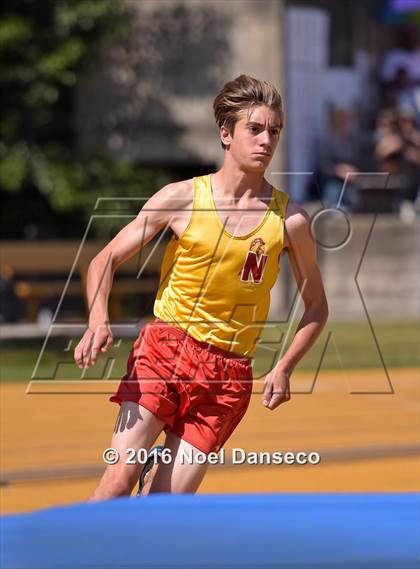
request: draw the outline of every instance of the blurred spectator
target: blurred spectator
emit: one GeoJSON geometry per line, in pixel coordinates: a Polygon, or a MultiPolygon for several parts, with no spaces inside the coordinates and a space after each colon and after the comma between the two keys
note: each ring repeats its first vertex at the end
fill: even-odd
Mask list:
{"type": "Polygon", "coordinates": [[[18,315],[18,301],[14,291],[15,281],[15,276],[13,268],[7,264],[0,265],[0,322],[16,322],[18,315]]]}
{"type": "Polygon", "coordinates": [[[389,90],[388,98],[390,106],[397,109],[405,108],[406,109],[411,109],[414,114],[416,122],[419,124],[420,120],[420,85],[416,85],[411,82],[407,71],[405,68],[401,67],[397,69],[395,78],[389,90]]]}
{"type": "Polygon", "coordinates": [[[384,57],[382,62],[382,66],[380,74],[382,82],[389,83],[395,80],[398,70],[405,69],[409,83],[415,83],[420,81],[420,50],[418,28],[400,28],[397,41],[398,45],[387,52],[384,57]]]}
{"type": "Polygon", "coordinates": [[[380,78],[382,83],[383,99],[383,107],[396,109],[409,106],[414,112],[418,125],[420,120],[420,55],[419,36],[418,32],[411,29],[401,29],[399,33],[398,46],[390,50],[385,54],[380,72],[380,78]]]}
{"type": "Polygon", "coordinates": [[[358,142],[351,124],[351,117],[349,111],[342,109],[335,109],[331,112],[330,119],[330,129],[327,137],[322,141],[320,162],[322,183],[321,188],[323,201],[327,207],[333,207],[337,205],[345,180],[347,179],[344,193],[341,204],[353,208],[357,208],[357,191],[352,174],[357,174],[359,170],[357,165],[358,159],[357,159],[359,147],[358,142]]]}
{"type": "Polygon", "coordinates": [[[400,191],[401,199],[415,202],[420,184],[420,132],[417,127],[415,113],[409,105],[399,109],[396,115],[391,111],[383,111],[378,116],[375,137],[376,146],[374,152],[378,170],[391,174],[388,187],[397,187],[400,191]]]}

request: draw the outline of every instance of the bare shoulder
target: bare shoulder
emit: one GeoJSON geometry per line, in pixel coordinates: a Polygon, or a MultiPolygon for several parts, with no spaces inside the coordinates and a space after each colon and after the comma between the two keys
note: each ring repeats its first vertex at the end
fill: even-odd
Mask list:
{"type": "Polygon", "coordinates": [[[193,179],[189,179],[168,184],[162,188],[151,197],[145,205],[145,208],[151,208],[180,209],[184,209],[191,205],[193,198],[193,179]]]}
{"type": "Polygon", "coordinates": [[[303,228],[310,223],[310,216],[302,206],[293,200],[289,198],[287,205],[285,218],[285,222],[288,229],[297,228],[303,228]]]}
{"type": "Polygon", "coordinates": [[[285,247],[289,247],[291,242],[296,243],[301,243],[313,238],[312,237],[310,225],[311,221],[310,216],[302,206],[293,200],[289,198],[285,216],[285,247]]]}

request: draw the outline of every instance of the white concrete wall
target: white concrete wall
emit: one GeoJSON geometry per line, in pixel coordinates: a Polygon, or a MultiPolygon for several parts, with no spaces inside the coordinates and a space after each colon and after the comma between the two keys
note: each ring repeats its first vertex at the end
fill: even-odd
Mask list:
{"type": "MultiPolygon", "coordinates": [[[[367,320],[367,315],[377,320],[391,320],[418,319],[420,312],[420,226],[419,218],[411,224],[404,224],[397,215],[379,214],[375,221],[372,213],[361,215],[348,215],[351,226],[351,239],[341,248],[325,249],[318,244],[318,259],[329,305],[331,320],[367,320]]],[[[339,242],[345,237],[347,229],[343,218],[327,216],[321,217],[314,227],[314,233],[319,243],[332,245],[339,242]]],[[[285,320],[292,309],[296,287],[285,257],[281,281],[282,301],[281,317],[285,320]]],[[[301,316],[303,309],[302,305],[297,313],[301,316]]]]}
{"type": "MultiPolygon", "coordinates": [[[[79,90],[78,107],[80,140],[83,146],[107,151],[116,157],[133,158],[155,163],[210,163],[221,164],[223,157],[213,116],[212,101],[223,83],[244,72],[274,83],[280,90],[284,88],[282,68],[282,0],[236,0],[228,2],[205,0],[125,0],[133,12],[134,34],[121,46],[113,48],[95,72],[86,77],[79,90]]],[[[281,167],[282,148],[271,170],[278,171],[281,167]]]]}

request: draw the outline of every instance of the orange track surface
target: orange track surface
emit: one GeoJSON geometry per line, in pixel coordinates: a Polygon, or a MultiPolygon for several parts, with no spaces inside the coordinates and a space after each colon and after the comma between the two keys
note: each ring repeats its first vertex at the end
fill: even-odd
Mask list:
{"type": "MultiPolygon", "coordinates": [[[[202,493],[245,492],[380,492],[419,491],[420,477],[420,462],[414,451],[420,428],[420,392],[418,371],[413,368],[388,369],[394,392],[389,394],[389,385],[383,370],[321,371],[312,393],[313,374],[297,372],[292,376],[292,387],[295,392],[291,401],[270,412],[262,406],[260,394],[254,395],[247,415],[225,447],[227,458],[233,446],[250,451],[319,451],[322,459],[319,465],[292,466],[288,465],[236,465],[211,467],[200,489],[202,493]]],[[[1,513],[19,512],[85,500],[94,487],[98,476],[28,481],[13,481],[17,474],[27,474],[41,470],[96,466],[101,467],[101,452],[108,447],[118,407],[108,402],[106,391],[112,391],[114,384],[102,382],[98,384],[55,384],[50,386],[56,393],[47,395],[38,393],[46,390],[46,385],[32,385],[29,394],[25,393],[27,386],[23,384],[3,384],[0,389],[1,403],[1,476],[11,483],[1,488],[1,513]],[[62,391],[77,391],[84,394],[58,394],[62,391]],[[102,391],[99,396],[88,391],[102,391]]]]}

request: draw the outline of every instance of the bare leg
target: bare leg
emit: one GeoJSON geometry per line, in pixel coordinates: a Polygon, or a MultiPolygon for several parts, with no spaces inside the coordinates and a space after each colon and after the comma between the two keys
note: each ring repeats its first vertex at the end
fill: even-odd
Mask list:
{"type": "Polygon", "coordinates": [[[191,452],[200,452],[197,448],[181,439],[173,433],[169,432],[166,437],[164,448],[170,448],[172,460],[170,464],[166,464],[160,463],[156,469],[154,467],[151,472],[153,477],[153,470],[155,470],[154,476],[149,487],[145,489],[145,493],[156,493],[160,492],[183,493],[195,493],[198,489],[208,468],[208,463],[200,464],[193,460],[190,464],[186,459],[182,465],[180,458],[183,450],[186,457],[191,452]]]}
{"type": "Polygon", "coordinates": [[[128,448],[138,449],[143,447],[148,452],[165,425],[163,421],[159,420],[155,415],[137,403],[126,401],[121,404],[110,446],[118,451],[121,459],[114,465],[108,465],[97,487],[90,498],[90,501],[103,500],[119,496],[130,495],[138,479],[140,472],[143,467],[137,460],[133,460],[134,464],[125,464],[129,457],[126,452],[128,448]]]}

